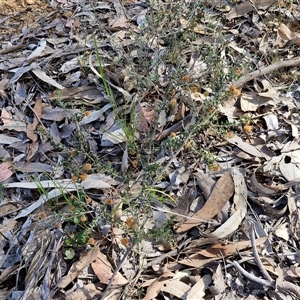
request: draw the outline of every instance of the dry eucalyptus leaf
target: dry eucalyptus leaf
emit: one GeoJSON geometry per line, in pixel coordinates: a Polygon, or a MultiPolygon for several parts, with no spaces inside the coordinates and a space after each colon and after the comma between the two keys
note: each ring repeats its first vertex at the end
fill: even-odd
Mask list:
{"type": "Polygon", "coordinates": [[[262,153],[256,148],[250,144],[246,142],[240,137],[236,135],[233,135],[233,137],[227,138],[227,141],[232,144],[236,146],[245,152],[255,157],[259,157],[262,158],[266,156],[262,153]]]}
{"type": "Polygon", "coordinates": [[[229,171],[218,180],[214,187],[214,188],[204,206],[198,212],[193,215],[193,219],[189,219],[179,226],[176,231],[179,232],[183,232],[202,223],[204,219],[205,220],[210,220],[221,211],[226,202],[230,199],[234,192],[234,183],[229,171]],[[200,220],[198,222],[195,218],[200,220]]]}
{"type": "MultiPolygon", "coordinates": [[[[100,281],[101,283],[108,284],[110,280],[113,275],[113,269],[106,256],[100,252],[99,252],[95,260],[91,263],[91,267],[92,267],[94,272],[100,281]]],[[[128,280],[126,279],[118,272],[114,277],[112,284],[117,285],[123,285],[128,283],[128,280]]]]}
{"type": "Polygon", "coordinates": [[[64,288],[80,275],[84,268],[91,264],[97,258],[99,251],[99,247],[95,246],[95,247],[90,250],[91,251],[82,252],[80,253],[80,257],[79,261],[74,262],[71,267],[67,275],[63,276],[59,281],[56,287],[59,288],[64,288]]]}
{"type": "Polygon", "coordinates": [[[1,163],[0,166],[0,182],[2,182],[6,180],[11,177],[11,176],[13,173],[10,169],[11,165],[7,163],[1,163]]]}

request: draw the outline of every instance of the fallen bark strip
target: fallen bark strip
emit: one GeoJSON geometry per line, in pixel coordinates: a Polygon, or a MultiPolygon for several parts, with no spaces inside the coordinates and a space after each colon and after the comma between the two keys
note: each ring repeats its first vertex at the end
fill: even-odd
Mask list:
{"type": "Polygon", "coordinates": [[[292,59],[278,62],[270,65],[259,70],[254,71],[247,74],[243,76],[239,79],[231,83],[236,87],[239,88],[243,86],[246,83],[250,81],[263,75],[266,75],[280,68],[291,67],[292,67],[300,65],[300,57],[299,57],[292,59]]]}

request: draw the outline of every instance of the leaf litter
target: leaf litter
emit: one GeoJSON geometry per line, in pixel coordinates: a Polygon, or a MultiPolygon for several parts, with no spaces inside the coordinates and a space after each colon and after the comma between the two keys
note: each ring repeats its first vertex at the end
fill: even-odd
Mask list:
{"type": "Polygon", "coordinates": [[[299,143],[299,28],[300,8],[297,1],[153,1],[80,1],[0,0],[1,13],[0,18],[0,92],[1,104],[0,165],[1,297],[13,299],[148,299],[260,299],[296,299],[300,298],[299,261],[299,190],[300,174],[299,143]]]}

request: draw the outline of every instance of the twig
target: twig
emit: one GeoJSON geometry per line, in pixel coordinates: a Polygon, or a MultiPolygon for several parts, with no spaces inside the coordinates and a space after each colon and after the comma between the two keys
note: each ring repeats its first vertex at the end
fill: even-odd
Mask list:
{"type": "Polygon", "coordinates": [[[262,69],[251,72],[243,76],[239,79],[236,81],[232,82],[232,85],[236,86],[238,88],[242,87],[244,84],[256,78],[270,73],[275,70],[280,69],[278,68],[292,67],[300,65],[300,56],[296,58],[292,59],[275,63],[263,68],[262,69]]]}
{"type": "Polygon", "coordinates": [[[169,252],[164,254],[148,263],[144,266],[141,268],[146,269],[148,269],[147,268],[160,263],[167,257],[171,257],[180,253],[181,249],[185,247],[188,243],[190,243],[192,239],[190,238],[189,238],[186,240],[175,249],[169,252]]]}
{"type": "Polygon", "coordinates": [[[13,45],[7,48],[0,50],[0,55],[6,54],[17,51],[18,50],[22,49],[26,47],[25,44],[16,44],[18,45],[13,45]]]}
{"type": "Polygon", "coordinates": [[[249,235],[252,247],[253,254],[255,261],[261,272],[263,277],[271,283],[273,283],[274,282],[270,275],[268,273],[265,269],[261,260],[258,253],[255,241],[255,238],[253,224],[250,225],[249,235]]]}
{"type": "Polygon", "coordinates": [[[273,285],[273,284],[268,281],[264,279],[262,279],[248,272],[244,269],[241,266],[237,261],[234,261],[233,264],[240,273],[244,276],[250,280],[255,282],[263,286],[270,287],[273,285]]]}
{"type": "Polygon", "coordinates": [[[192,114],[189,114],[183,119],[172,126],[162,131],[156,138],[157,141],[161,141],[162,140],[168,136],[173,132],[177,132],[185,128],[185,127],[192,119],[192,114]]]}
{"type": "Polygon", "coordinates": [[[177,216],[191,220],[194,220],[203,222],[203,223],[216,225],[217,226],[222,224],[218,222],[213,220],[214,221],[203,220],[198,218],[194,218],[190,216],[188,216],[178,213],[170,211],[169,210],[157,207],[156,207],[149,205],[150,208],[161,212],[168,213],[168,214],[177,216]]]}

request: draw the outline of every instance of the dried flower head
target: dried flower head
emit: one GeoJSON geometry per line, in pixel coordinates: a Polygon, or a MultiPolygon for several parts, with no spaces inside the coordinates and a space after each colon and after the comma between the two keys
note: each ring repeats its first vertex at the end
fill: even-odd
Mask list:
{"type": "Polygon", "coordinates": [[[87,220],[87,219],[86,215],[82,215],[80,218],[81,222],[86,222],[87,220]]]}
{"type": "Polygon", "coordinates": [[[175,107],[177,104],[177,100],[174,98],[173,97],[170,101],[170,105],[171,107],[175,107]]]}
{"type": "Polygon", "coordinates": [[[235,134],[231,131],[230,131],[225,135],[229,138],[232,138],[234,135],[235,134]]]}
{"type": "Polygon", "coordinates": [[[136,154],[136,150],[135,149],[131,149],[129,152],[130,155],[133,156],[136,154]]]}
{"type": "Polygon", "coordinates": [[[84,173],[83,172],[80,176],[81,181],[83,181],[87,179],[88,175],[89,174],[84,173]]]}
{"type": "Polygon", "coordinates": [[[46,213],[44,212],[40,212],[39,214],[39,218],[42,219],[44,219],[46,217],[46,213]]]}
{"type": "Polygon", "coordinates": [[[56,222],[55,224],[55,228],[60,229],[62,227],[62,223],[60,222],[56,222]]]}
{"type": "Polygon", "coordinates": [[[250,125],[245,125],[243,128],[244,132],[247,133],[251,133],[252,129],[252,126],[250,125]]]}
{"type": "Polygon", "coordinates": [[[221,170],[221,166],[219,164],[213,163],[208,166],[209,170],[219,172],[221,170]]]}
{"type": "Polygon", "coordinates": [[[74,149],[70,149],[72,150],[69,150],[69,154],[71,157],[75,156],[76,152],[74,149]]]}
{"type": "Polygon", "coordinates": [[[239,96],[241,92],[236,86],[232,85],[231,84],[229,91],[230,89],[230,93],[236,96],[239,96]]]}
{"type": "Polygon", "coordinates": [[[183,78],[182,78],[185,83],[189,82],[190,78],[189,75],[184,75],[183,78]]]}
{"type": "Polygon", "coordinates": [[[135,223],[134,219],[132,217],[128,217],[126,220],[126,223],[129,228],[134,229],[136,224],[135,223]]]}
{"type": "Polygon", "coordinates": [[[184,147],[186,150],[190,149],[191,147],[191,142],[187,142],[184,147]]]}
{"type": "Polygon", "coordinates": [[[86,163],[84,166],[84,169],[88,171],[92,169],[92,165],[90,163],[86,163]]]}
{"type": "Polygon", "coordinates": [[[110,206],[113,205],[114,202],[112,198],[110,198],[106,200],[106,204],[110,206]]]}
{"type": "Polygon", "coordinates": [[[92,246],[96,245],[95,244],[95,239],[93,238],[89,238],[88,242],[86,243],[92,246]]]}
{"type": "Polygon", "coordinates": [[[78,180],[78,177],[75,175],[72,175],[71,179],[74,183],[75,182],[78,180]]]}
{"type": "Polygon", "coordinates": [[[128,246],[130,242],[128,238],[121,238],[121,240],[120,241],[123,246],[128,246]]]}
{"type": "Polygon", "coordinates": [[[136,168],[137,168],[139,164],[137,160],[134,160],[131,162],[133,167],[136,168]]]}
{"type": "Polygon", "coordinates": [[[93,201],[92,200],[90,197],[86,197],[86,203],[89,204],[93,201]]]}

